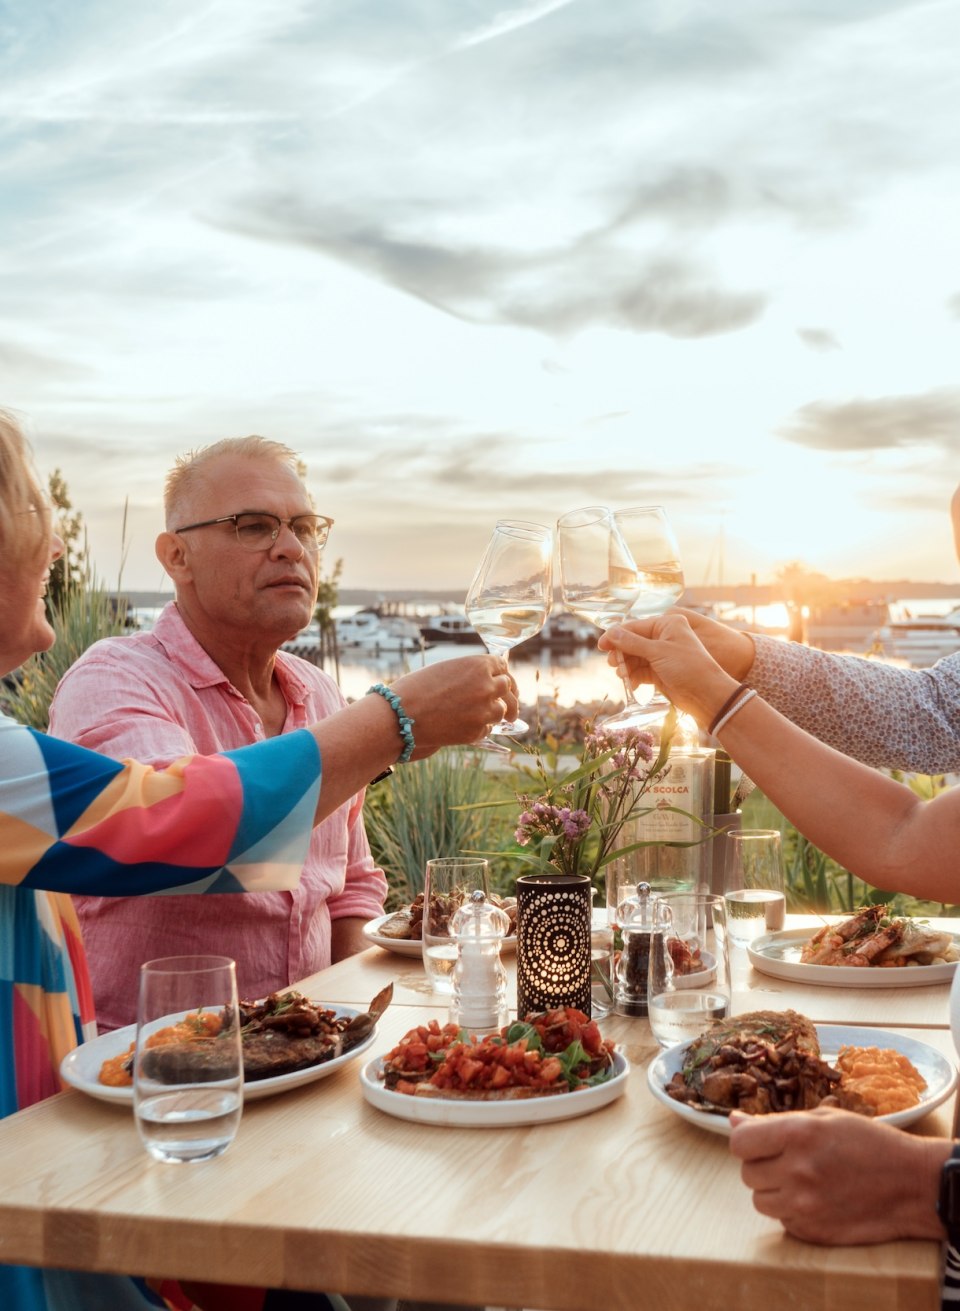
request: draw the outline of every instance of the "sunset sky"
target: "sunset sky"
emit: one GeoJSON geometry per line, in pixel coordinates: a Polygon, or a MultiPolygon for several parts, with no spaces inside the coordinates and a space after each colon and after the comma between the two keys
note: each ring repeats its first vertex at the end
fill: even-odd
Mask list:
{"type": "Polygon", "coordinates": [[[960,4],[882,0],[307,0],[0,0],[0,403],[26,416],[42,469],[60,468],[88,525],[93,559],[108,586],[118,581],[123,500],[129,497],[127,587],[164,586],[153,552],[163,476],[175,454],[223,437],[259,431],[301,451],[318,508],[337,519],[326,557],[344,559],[343,587],[465,587],[496,517],[550,520],[577,504],[665,504],[680,537],[688,583],[767,581],[789,560],[832,575],[958,579],[947,505],[960,476],[960,4]]]}

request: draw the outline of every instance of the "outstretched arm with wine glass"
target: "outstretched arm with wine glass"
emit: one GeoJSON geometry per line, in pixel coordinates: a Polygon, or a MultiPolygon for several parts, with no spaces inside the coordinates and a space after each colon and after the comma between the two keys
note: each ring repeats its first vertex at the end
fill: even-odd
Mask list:
{"type": "MultiPolygon", "coordinates": [[[[496,525],[483,557],[468,590],[465,605],[466,615],[491,654],[502,656],[506,662],[510,649],[541,631],[552,604],[553,535],[550,528],[525,521],[499,520],[496,525]]],[[[504,719],[490,731],[497,734],[516,736],[528,731],[529,725],[518,717],[512,720],[504,719]]],[[[478,745],[497,752],[505,752],[509,749],[487,737],[478,745]]]]}

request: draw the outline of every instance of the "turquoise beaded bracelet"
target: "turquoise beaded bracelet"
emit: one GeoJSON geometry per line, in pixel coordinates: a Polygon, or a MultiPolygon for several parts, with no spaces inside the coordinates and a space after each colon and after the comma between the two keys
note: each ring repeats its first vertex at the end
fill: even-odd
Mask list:
{"type": "Polygon", "coordinates": [[[369,688],[367,694],[375,693],[383,697],[391,707],[396,715],[400,733],[404,746],[397,763],[402,764],[406,763],[411,759],[415,746],[413,728],[415,721],[404,712],[400,697],[383,683],[376,683],[369,688]]]}

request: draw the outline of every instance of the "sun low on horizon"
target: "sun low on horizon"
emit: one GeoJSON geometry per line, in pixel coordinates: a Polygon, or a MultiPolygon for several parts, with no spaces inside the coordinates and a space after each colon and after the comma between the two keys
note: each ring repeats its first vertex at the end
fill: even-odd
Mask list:
{"type": "Polygon", "coordinates": [[[59,469],[86,524],[93,563],[105,585],[159,591],[167,583],[154,558],[164,475],[178,453],[252,431],[287,442],[302,455],[317,508],[337,520],[325,557],[345,588],[465,590],[496,518],[549,522],[578,504],[665,505],[678,532],[687,584],[770,582],[791,563],[837,578],[957,580],[948,501],[960,478],[960,255],[960,160],[954,147],[956,5],[857,0],[797,8],[780,0],[638,6],[623,0],[521,0],[511,5],[373,0],[361,6],[166,1],[148,10],[113,0],[49,1],[5,11],[0,102],[6,144],[0,215],[0,404],[26,417],[41,469],[59,469]]]}

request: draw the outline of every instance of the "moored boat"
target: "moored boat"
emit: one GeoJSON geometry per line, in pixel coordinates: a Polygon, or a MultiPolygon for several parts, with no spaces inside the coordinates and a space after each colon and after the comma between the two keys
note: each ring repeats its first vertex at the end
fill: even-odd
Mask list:
{"type": "Polygon", "coordinates": [[[424,638],[419,627],[412,621],[399,616],[381,615],[375,610],[364,609],[337,621],[336,626],[338,646],[342,649],[357,648],[369,651],[413,652],[420,649],[424,642],[424,638]]]}
{"type": "Polygon", "coordinates": [[[890,610],[887,601],[865,600],[851,600],[840,604],[812,606],[804,626],[808,645],[830,650],[867,651],[874,645],[875,633],[890,622],[890,610]]]}
{"type": "Polygon", "coordinates": [[[884,656],[905,661],[916,667],[926,668],[942,658],[960,651],[960,607],[943,616],[923,615],[889,621],[874,633],[875,646],[882,648],[884,656]]]}
{"type": "Polygon", "coordinates": [[[320,652],[321,642],[319,627],[316,621],[312,621],[308,626],[299,632],[296,636],[281,644],[281,649],[291,654],[296,655],[313,663],[317,663],[320,652]]]}
{"type": "Polygon", "coordinates": [[[424,620],[420,626],[420,632],[423,638],[429,642],[482,645],[482,639],[465,615],[453,613],[443,613],[424,620]]]}

